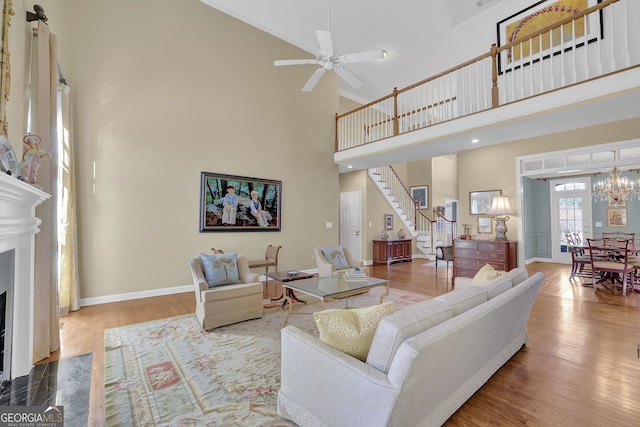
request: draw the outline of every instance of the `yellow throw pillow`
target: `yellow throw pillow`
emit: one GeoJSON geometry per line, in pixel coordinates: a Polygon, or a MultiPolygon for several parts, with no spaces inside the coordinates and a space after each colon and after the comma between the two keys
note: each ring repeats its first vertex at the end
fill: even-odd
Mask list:
{"type": "Polygon", "coordinates": [[[487,263],[478,271],[472,280],[471,285],[482,285],[487,283],[493,280],[499,276],[499,272],[494,269],[491,265],[487,263]]]}
{"type": "Polygon", "coordinates": [[[390,301],[379,305],[368,307],[349,309],[331,309],[314,313],[314,318],[320,334],[320,340],[333,347],[362,361],[366,361],[367,356],[377,327],[383,317],[393,312],[394,302],[390,301]]]}

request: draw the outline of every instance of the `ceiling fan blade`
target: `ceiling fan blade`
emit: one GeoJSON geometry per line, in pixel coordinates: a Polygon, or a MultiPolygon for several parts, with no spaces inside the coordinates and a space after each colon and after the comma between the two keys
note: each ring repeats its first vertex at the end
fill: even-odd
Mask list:
{"type": "Polygon", "coordinates": [[[316,30],[316,35],[319,43],[320,49],[320,54],[322,55],[326,54],[333,55],[333,47],[331,35],[329,31],[320,30],[316,30]]]}
{"type": "Polygon", "coordinates": [[[352,63],[366,61],[376,59],[381,59],[385,57],[385,52],[381,49],[376,49],[374,50],[366,51],[349,54],[339,56],[339,61],[342,63],[352,63]]]}
{"type": "Polygon", "coordinates": [[[316,64],[318,63],[316,59],[293,59],[291,60],[275,60],[274,62],[274,66],[300,65],[309,64],[316,64]]]}
{"type": "Polygon", "coordinates": [[[302,89],[302,92],[308,92],[312,91],[315,86],[319,81],[323,75],[325,71],[325,68],[318,68],[311,77],[306,83],[302,89]]]}
{"type": "Polygon", "coordinates": [[[363,86],[363,82],[352,73],[348,70],[342,67],[337,67],[333,69],[338,75],[338,76],[344,80],[350,85],[356,89],[357,89],[363,86]]]}

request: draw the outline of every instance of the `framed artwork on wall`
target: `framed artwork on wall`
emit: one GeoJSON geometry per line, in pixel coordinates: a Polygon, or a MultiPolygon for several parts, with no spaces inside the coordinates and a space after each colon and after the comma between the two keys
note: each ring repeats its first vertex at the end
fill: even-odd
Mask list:
{"type": "Polygon", "coordinates": [[[609,208],[607,211],[607,227],[627,227],[627,221],[626,208],[609,208]]]}
{"type": "Polygon", "coordinates": [[[428,209],[428,185],[424,185],[422,186],[414,186],[410,187],[411,196],[414,200],[418,202],[418,207],[421,209],[428,209]]]}
{"type": "Polygon", "coordinates": [[[501,190],[493,190],[489,191],[484,191],[470,192],[469,195],[470,210],[470,214],[475,215],[486,215],[490,207],[494,197],[502,195],[501,190]]]}
{"type": "Polygon", "coordinates": [[[385,230],[392,230],[393,228],[393,214],[385,214],[385,230]]]}
{"type": "Polygon", "coordinates": [[[281,231],[281,226],[282,181],[229,175],[206,172],[201,172],[200,211],[200,232],[233,231],[281,231]]]}
{"type": "MultiPolygon", "coordinates": [[[[578,48],[602,38],[603,30],[603,20],[601,11],[597,13],[592,13],[586,17],[586,23],[584,17],[575,20],[544,34],[530,42],[515,45],[504,55],[498,56],[498,69],[501,74],[504,68],[516,69],[547,59],[564,51],[571,51],[574,46],[578,48]]],[[[525,38],[547,27],[560,22],[601,2],[603,0],[541,0],[497,23],[497,36],[498,46],[503,46],[516,40],[525,38]]]]}
{"type": "Polygon", "coordinates": [[[492,219],[489,217],[478,217],[478,233],[483,234],[491,234],[492,232],[492,219]]]}

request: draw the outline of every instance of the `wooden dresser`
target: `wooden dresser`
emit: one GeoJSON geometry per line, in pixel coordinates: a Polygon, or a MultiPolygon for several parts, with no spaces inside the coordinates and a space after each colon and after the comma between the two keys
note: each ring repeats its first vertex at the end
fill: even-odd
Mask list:
{"type": "Polygon", "coordinates": [[[508,271],[517,267],[517,242],[513,241],[497,241],[469,240],[455,239],[453,247],[453,277],[465,277],[472,278],[487,262],[497,270],[501,270],[508,271]]]}
{"type": "Polygon", "coordinates": [[[389,240],[373,240],[373,264],[390,264],[395,262],[412,261],[412,239],[391,239],[389,240]]]}

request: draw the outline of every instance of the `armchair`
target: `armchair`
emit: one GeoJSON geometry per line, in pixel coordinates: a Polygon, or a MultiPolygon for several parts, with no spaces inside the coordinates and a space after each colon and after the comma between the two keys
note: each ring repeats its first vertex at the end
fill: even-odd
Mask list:
{"type": "MultiPolygon", "coordinates": [[[[326,277],[334,275],[336,272],[343,273],[349,269],[358,267],[365,271],[366,274],[369,275],[369,270],[362,261],[355,260],[351,255],[347,248],[343,247],[338,247],[334,249],[341,249],[344,255],[344,259],[342,261],[343,266],[339,268],[325,257],[322,247],[316,247],[314,251],[319,277],[326,277]]],[[[329,249],[328,247],[323,249],[329,249]]]]}
{"type": "Polygon", "coordinates": [[[192,274],[196,299],[196,316],[203,329],[208,330],[218,327],[246,320],[263,317],[263,285],[258,279],[258,275],[253,273],[249,270],[246,257],[242,255],[237,255],[237,266],[240,279],[242,283],[225,285],[213,287],[209,287],[205,278],[203,263],[200,256],[190,259],[190,267],[192,274]]]}

